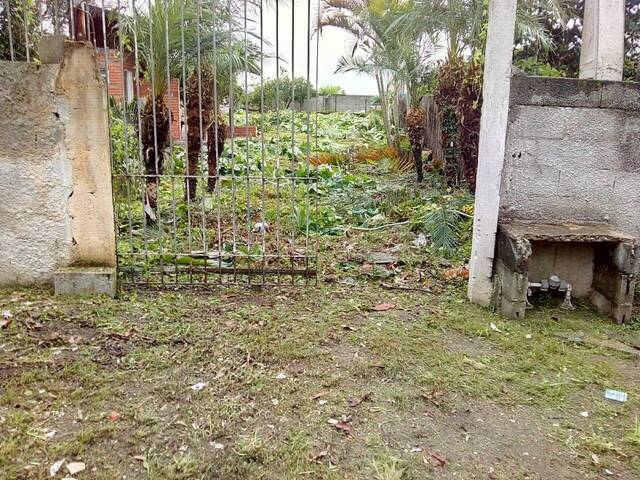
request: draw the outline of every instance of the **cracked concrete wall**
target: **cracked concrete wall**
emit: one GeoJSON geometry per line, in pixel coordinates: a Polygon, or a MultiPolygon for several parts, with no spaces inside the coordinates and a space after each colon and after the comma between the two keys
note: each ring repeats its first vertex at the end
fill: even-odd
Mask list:
{"type": "Polygon", "coordinates": [[[501,192],[500,221],[523,220],[547,223],[582,222],[603,222],[624,233],[640,238],[640,83],[518,76],[512,77],[510,106],[501,192]]]}
{"type": "Polygon", "coordinates": [[[0,224],[4,228],[0,242],[0,285],[40,283],[51,282],[56,268],[74,265],[115,266],[115,241],[110,169],[107,106],[106,92],[95,65],[94,50],[81,44],[67,42],[59,63],[38,66],[21,62],[0,62],[0,224]]]}

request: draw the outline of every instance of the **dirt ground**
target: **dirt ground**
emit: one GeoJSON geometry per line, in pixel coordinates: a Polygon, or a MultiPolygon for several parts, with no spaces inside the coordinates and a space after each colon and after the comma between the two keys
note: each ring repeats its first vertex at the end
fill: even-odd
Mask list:
{"type": "Polygon", "coordinates": [[[568,332],[640,346],[637,324],[621,328],[580,305],[571,313],[544,304],[518,323],[466,303],[464,280],[451,274],[446,264],[437,267],[417,291],[342,268],[349,263],[368,271],[365,257],[373,244],[383,249],[391,236],[397,245],[412,234],[408,231],[395,234],[363,234],[338,240],[330,248],[337,253],[316,286],[293,288],[216,288],[209,292],[126,292],[118,299],[59,299],[46,288],[0,291],[0,309],[10,313],[10,324],[0,332],[0,479],[49,478],[54,463],[64,460],[54,478],[70,476],[67,466],[85,465],[73,478],[260,479],[422,479],[426,478],[533,479],[638,478],[640,474],[640,392],[638,356],[599,346],[568,341],[555,335],[568,332]],[[605,388],[624,390],[630,398],[623,403],[604,399],[605,388]]]}

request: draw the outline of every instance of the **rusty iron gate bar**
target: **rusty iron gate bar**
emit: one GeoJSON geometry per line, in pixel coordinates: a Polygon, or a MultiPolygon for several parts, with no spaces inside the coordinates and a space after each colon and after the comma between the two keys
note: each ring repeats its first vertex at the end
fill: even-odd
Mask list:
{"type": "Polygon", "coordinates": [[[1,58],[13,61],[37,61],[37,46],[40,36],[54,34],[92,43],[107,87],[119,272],[124,286],[165,286],[239,284],[307,284],[317,282],[318,242],[310,223],[318,210],[317,188],[319,180],[316,162],[311,161],[312,150],[318,151],[317,110],[314,123],[309,112],[295,111],[296,52],[307,52],[303,78],[307,81],[305,98],[309,100],[311,85],[318,86],[319,35],[313,33],[312,22],[320,16],[320,3],[315,13],[310,0],[281,4],[279,0],[117,0],[92,2],[27,0],[0,0],[0,9],[6,16],[0,32],[8,37],[8,49],[1,58]],[[275,63],[276,96],[273,112],[264,108],[265,61],[275,63]],[[265,9],[275,13],[275,43],[265,42],[265,9]],[[249,103],[250,77],[259,96],[258,108],[251,112],[249,103]],[[280,27],[290,28],[291,48],[281,45],[280,27]],[[306,13],[306,28],[296,28],[296,11],[306,13]],[[311,84],[311,53],[315,53],[315,83],[311,84]],[[283,77],[291,80],[289,92],[279,87],[283,77]],[[280,24],[289,9],[291,24],[280,24]],[[281,57],[287,50],[292,55],[288,62],[281,57]]]}

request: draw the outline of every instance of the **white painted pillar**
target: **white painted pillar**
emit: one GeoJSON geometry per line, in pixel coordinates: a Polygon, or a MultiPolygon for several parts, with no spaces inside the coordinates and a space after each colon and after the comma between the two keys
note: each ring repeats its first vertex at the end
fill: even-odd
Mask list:
{"type": "Polygon", "coordinates": [[[624,55],[625,0],[585,0],[579,77],[585,79],[592,79],[621,81],[623,77],[624,55]]]}
{"type": "Polygon", "coordinates": [[[483,87],[483,101],[480,134],[472,250],[469,267],[470,271],[468,296],[471,301],[484,306],[489,305],[492,295],[492,282],[493,264],[500,198],[500,189],[505,147],[510,90],[510,84],[517,0],[490,0],[489,9],[489,21],[485,60],[483,87]]]}

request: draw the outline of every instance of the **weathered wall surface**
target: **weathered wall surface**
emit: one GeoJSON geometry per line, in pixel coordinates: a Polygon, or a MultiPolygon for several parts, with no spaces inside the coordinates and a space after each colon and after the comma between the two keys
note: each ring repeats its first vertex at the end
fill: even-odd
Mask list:
{"type": "Polygon", "coordinates": [[[109,145],[104,87],[97,73],[90,49],[74,44],[67,46],[62,63],[38,66],[17,62],[0,62],[0,223],[3,233],[0,239],[0,285],[51,282],[56,268],[78,264],[115,265],[113,217],[109,160],[109,145]]]}
{"type": "Polygon", "coordinates": [[[0,62],[0,223],[2,231],[0,238],[0,284],[24,283],[37,282],[49,278],[58,266],[70,262],[72,241],[71,232],[71,221],[65,200],[72,193],[71,168],[66,158],[63,142],[64,126],[58,112],[55,84],[59,73],[59,65],[44,65],[38,68],[30,64],[18,62],[0,62]]]}
{"type": "Polygon", "coordinates": [[[602,81],[513,76],[511,88],[511,101],[501,193],[500,221],[517,220],[537,221],[546,223],[565,222],[603,222],[624,233],[640,238],[640,84],[602,81]]]}

